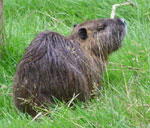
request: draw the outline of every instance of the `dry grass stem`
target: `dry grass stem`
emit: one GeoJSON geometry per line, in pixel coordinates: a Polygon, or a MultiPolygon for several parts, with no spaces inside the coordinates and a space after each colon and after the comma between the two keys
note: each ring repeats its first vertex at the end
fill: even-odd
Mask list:
{"type": "Polygon", "coordinates": [[[137,8],[137,7],[134,3],[129,0],[127,0],[127,2],[119,4],[115,4],[112,6],[112,10],[110,18],[112,18],[112,20],[115,16],[116,8],[120,6],[127,5],[131,5],[137,8]]]}

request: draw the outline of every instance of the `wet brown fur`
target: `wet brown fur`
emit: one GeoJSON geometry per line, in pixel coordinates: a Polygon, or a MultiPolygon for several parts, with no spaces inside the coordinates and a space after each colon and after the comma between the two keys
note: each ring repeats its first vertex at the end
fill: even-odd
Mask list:
{"type": "Polygon", "coordinates": [[[40,106],[40,107],[46,103],[47,104],[53,103],[53,97],[66,102],[71,100],[73,95],[80,95],[77,97],[80,101],[84,101],[90,98],[93,87],[93,82],[97,85],[100,90],[101,86],[100,80],[101,81],[103,69],[105,65],[108,55],[114,51],[121,47],[121,43],[123,38],[125,34],[125,28],[123,23],[118,19],[102,19],[100,20],[87,21],[82,24],[77,25],[73,30],[71,35],[69,37],[65,37],[55,32],[46,31],[39,33],[26,50],[25,53],[18,66],[14,82],[14,101],[18,109],[24,112],[25,111],[33,116],[37,113],[36,112],[33,106],[40,106]],[[78,33],[80,28],[85,28],[87,33],[87,39],[81,39],[78,33]]]}

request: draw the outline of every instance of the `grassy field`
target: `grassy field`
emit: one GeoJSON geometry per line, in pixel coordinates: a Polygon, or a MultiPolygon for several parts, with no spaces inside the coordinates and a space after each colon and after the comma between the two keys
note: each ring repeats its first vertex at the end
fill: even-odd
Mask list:
{"type": "Polygon", "coordinates": [[[13,77],[15,73],[17,65],[23,54],[25,49],[39,31],[48,30],[56,31],[67,36],[69,35],[75,23],[80,23],[86,20],[102,18],[110,18],[111,8],[114,3],[120,3],[126,0],[5,0],[5,18],[6,40],[6,44],[1,51],[4,57],[0,59],[0,128],[74,128],[136,128],[150,128],[150,0],[133,0],[137,5],[138,9],[131,6],[124,6],[117,8],[116,18],[117,17],[125,18],[128,26],[128,33],[124,41],[123,47],[121,49],[110,56],[107,70],[104,74],[103,85],[100,98],[96,98],[86,104],[80,103],[76,105],[76,109],[68,108],[66,104],[61,103],[51,110],[49,118],[43,115],[39,117],[37,121],[32,121],[32,118],[28,115],[18,112],[13,103],[12,91],[13,77]]]}

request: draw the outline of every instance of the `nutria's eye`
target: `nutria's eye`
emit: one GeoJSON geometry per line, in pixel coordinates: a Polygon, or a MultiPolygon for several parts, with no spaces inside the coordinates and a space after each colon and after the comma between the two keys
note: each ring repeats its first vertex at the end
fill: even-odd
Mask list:
{"type": "Polygon", "coordinates": [[[105,29],[107,25],[105,24],[102,25],[97,27],[97,31],[100,31],[105,29]]]}
{"type": "Polygon", "coordinates": [[[80,37],[80,38],[85,40],[88,36],[87,34],[87,30],[84,28],[82,28],[78,30],[78,34],[80,37]]]}
{"type": "Polygon", "coordinates": [[[79,24],[74,24],[74,29],[77,25],[79,24]]]}

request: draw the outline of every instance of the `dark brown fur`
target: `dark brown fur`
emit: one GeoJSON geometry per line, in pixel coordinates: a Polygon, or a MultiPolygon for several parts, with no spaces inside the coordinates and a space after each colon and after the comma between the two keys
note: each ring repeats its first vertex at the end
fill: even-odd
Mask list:
{"type": "Polygon", "coordinates": [[[19,110],[25,111],[34,116],[35,114],[34,106],[41,106],[46,103],[49,104],[53,102],[53,96],[60,100],[68,101],[72,99],[73,95],[80,95],[77,97],[80,101],[84,101],[90,98],[93,87],[93,82],[97,85],[100,90],[102,84],[100,83],[104,66],[106,62],[108,55],[114,51],[121,47],[122,41],[125,35],[126,27],[122,20],[118,19],[102,19],[100,20],[87,21],[82,24],[77,25],[72,32],[72,33],[68,38],[61,35],[55,32],[47,31],[41,32],[32,42],[26,50],[25,53],[18,66],[14,82],[14,99],[15,103],[19,110]]]}

